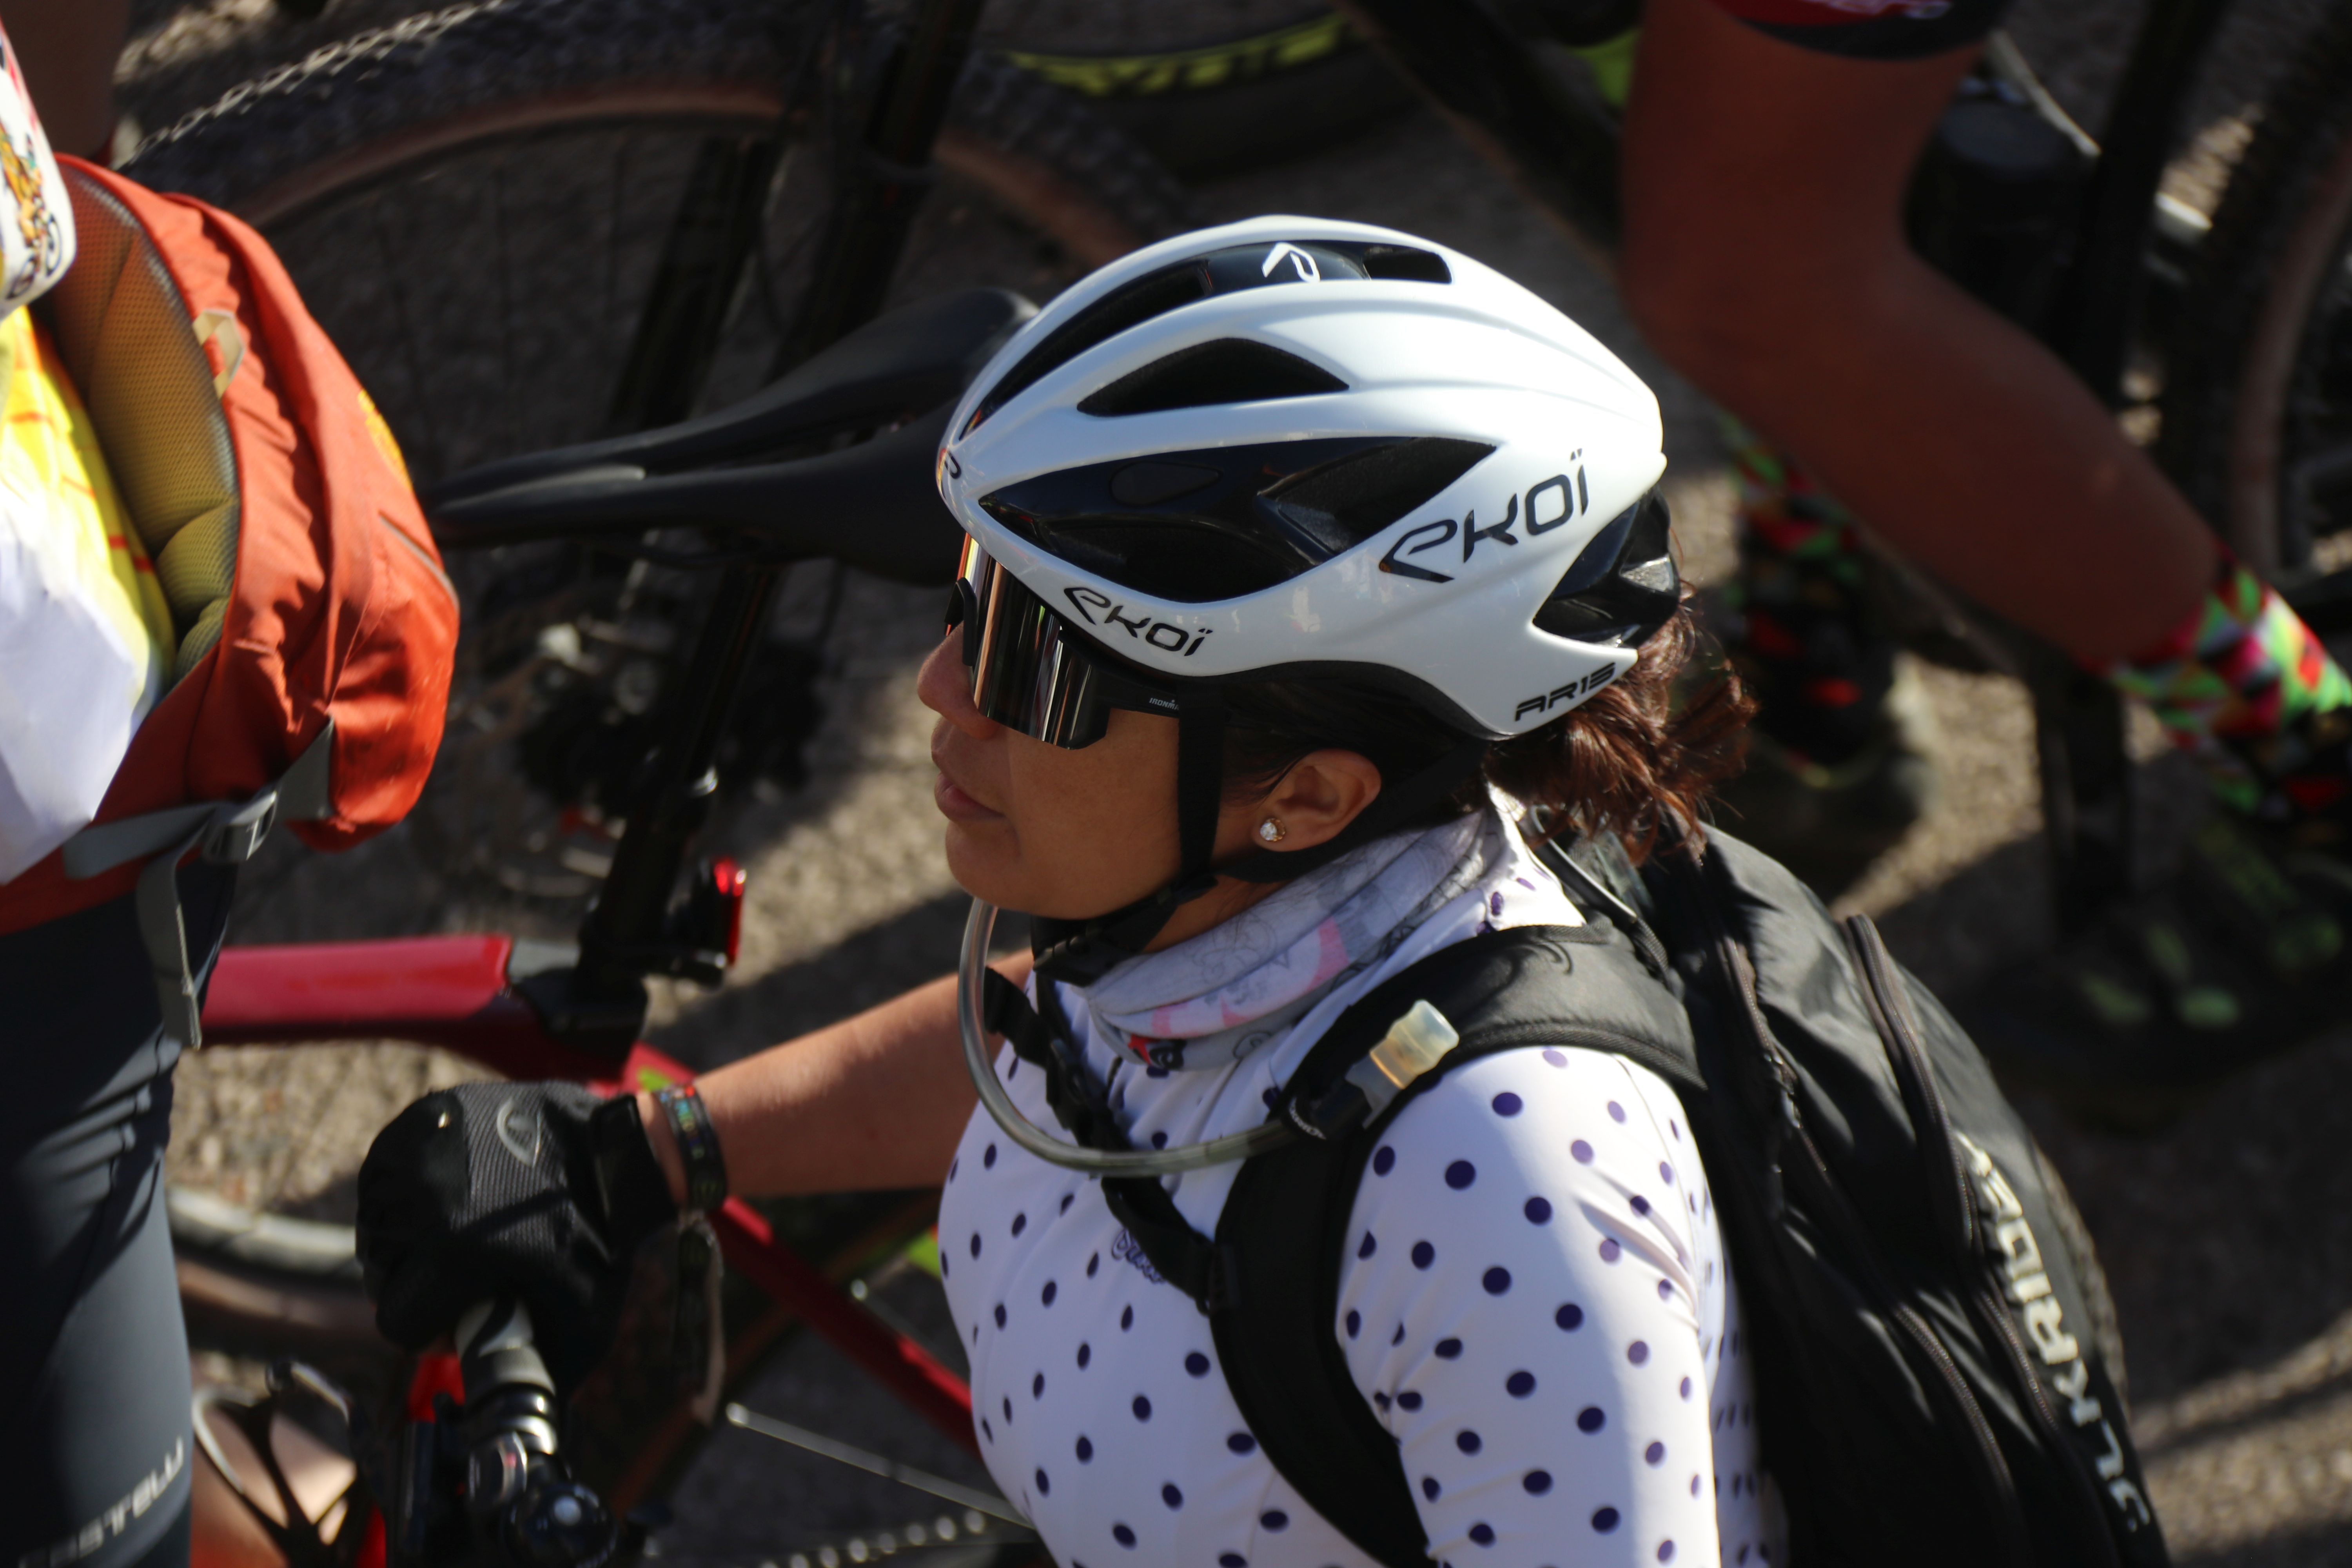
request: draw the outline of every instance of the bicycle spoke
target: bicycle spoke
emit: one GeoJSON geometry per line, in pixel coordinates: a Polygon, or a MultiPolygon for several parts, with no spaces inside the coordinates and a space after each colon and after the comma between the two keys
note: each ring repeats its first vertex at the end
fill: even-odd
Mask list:
{"type": "Polygon", "coordinates": [[[731,1403],[725,1407],[725,1416],[731,1425],[976,1510],[1008,1523],[1029,1529],[1031,1524],[1007,1500],[814,1432],[749,1410],[740,1404],[731,1403]]]}

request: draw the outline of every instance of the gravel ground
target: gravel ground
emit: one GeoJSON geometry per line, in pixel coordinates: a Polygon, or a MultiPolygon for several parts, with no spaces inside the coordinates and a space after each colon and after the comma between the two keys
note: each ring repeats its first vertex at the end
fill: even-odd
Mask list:
{"type": "MultiPolygon", "coordinates": [[[[2352,1168],[2342,1160],[2352,1041],[2310,1050],[2236,1083],[2160,1138],[2129,1142],[2084,1132],[2029,1108],[2101,1243],[2130,1346],[2137,1418],[2155,1494],[2179,1561],[2215,1565],[2352,1564],[2352,1168]]],[[[851,581],[804,790],[737,813],[719,836],[751,869],[743,967],[723,992],[663,989],[651,1037],[696,1065],[714,1065],[854,1010],[946,966],[961,918],[928,800],[927,716],[911,700],[908,679],[934,625],[936,596],[851,581]]],[[[1287,210],[1392,223],[1462,247],[1528,283],[1587,324],[1657,386],[1666,413],[1673,501],[1691,575],[1703,583],[1727,569],[1731,495],[1710,408],[1634,340],[1606,279],[1430,120],[1414,116],[1343,149],[1199,190],[1209,217],[1287,210]]],[[[2049,943],[2027,705],[2013,682],[1927,668],[1920,671],[1941,725],[1933,745],[1946,787],[1938,808],[1843,900],[1879,915],[1899,955],[1937,985],[1952,989],[2049,943]]],[[[316,1215],[348,1214],[349,1177],[371,1128],[412,1096],[467,1070],[454,1059],[388,1046],[320,1051],[208,1053],[182,1069],[173,1158],[175,1177],[316,1215]]],[[[478,929],[515,922],[516,909],[454,898],[417,869],[397,836],[336,866],[297,868],[277,895],[239,918],[243,941],[423,929],[478,929]]],[[[683,1490],[667,1555],[693,1563],[749,1563],[789,1545],[761,1534],[763,1513],[811,1514],[811,1500],[852,1494],[763,1439],[723,1433],[683,1490]]],[[[2203,163],[2186,162],[2175,189],[2193,198],[2209,191],[2242,125],[2242,110],[2318,0],[2261,0],[2222,40],[2199,121],[2203,163]]],[[[814,1422],[825,1411],[918,1463],[953,1469],[959,1461],[876,1412],[828,1352],[803,1342],[780,1357],[744,1398],[753,1407],[814,1422]]],[[[2135,6],[2030,0],[2016,28],[2076,113],[2094,121],[2135,6]]],[[[247,0],[173,11],[181,48],[169,84],[184,91],[189,37],[248,49],[261,10],[247,0]]],[[[2198,812],[2196,783],[2168,758],[2149,763],[2157,864],[2198,812]]],[[[936,238],[933,268],[990,267],[1032,289],[1054,284],[1052,258],[954,240],[936,238]]],[[[811,616],[822,583],[803,582],[783,614],[811,616]]],[[[917,1499],[859,1505],[921,1518],[917,1499]]]]}

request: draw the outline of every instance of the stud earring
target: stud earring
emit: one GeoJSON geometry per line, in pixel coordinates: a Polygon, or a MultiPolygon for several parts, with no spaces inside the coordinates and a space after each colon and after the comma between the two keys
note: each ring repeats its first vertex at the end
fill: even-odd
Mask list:
{"type": "Polygon", "coordinates": [[[1259,826],[1256,831],[1261,841],[1269,845],[1279,843],[1287,837],[1287,828],[1277,817],[1268,816],[1259,826]]]}

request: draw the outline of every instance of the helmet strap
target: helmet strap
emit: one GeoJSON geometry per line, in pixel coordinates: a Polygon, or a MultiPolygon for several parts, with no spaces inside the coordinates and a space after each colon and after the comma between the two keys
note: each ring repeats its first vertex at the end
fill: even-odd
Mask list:
{"type": "Polygon", "coordinates": [[[1212,890],[1219,875],[1269,884],[1296,879],[1379,837],[1395,832],[1435,805],[1482,768],[1491,742],[1468,737],[1433,763],[1388,790],[1332,840],[1290,854],[1260,850],[1221,870],[1213,866],[1214,838],[1222,806],[1224,713],[1221,703],[1190,702],[1180,715],[1177,788],[1181,868],[1176,880],[1150,896],[1102,916],[1079,921],[1032,917],[1032,946],[1037,973],[1054,980],[1084,986],[1144,950],[1182,905],[1212,890]]]}
{"type": "Polygon", "coordinates": [[[1032,916],[1031,939],[1036,972],[1052,979],[1083,986],[1122,962],[1139,954],[1181,907],[1215,887],[1214,847],[1222,805],[1225,711],[1211,688],[1197,695],[1188,693],[1178,714],[1177,819],[1181,863],[1176,879],[1151,895],[1107,914],[1078,921],[1032,916]]]}

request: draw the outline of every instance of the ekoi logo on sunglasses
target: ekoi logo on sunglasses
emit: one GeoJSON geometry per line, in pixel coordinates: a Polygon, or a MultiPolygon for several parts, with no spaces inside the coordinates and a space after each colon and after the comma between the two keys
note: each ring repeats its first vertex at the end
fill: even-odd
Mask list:
{"type": "Polygon", "coordinates": [[[1189,658],[1197,652],[1213,628],[1189,629],[1166,621],[1127,617],[1122,613],[1125,607],[1097,590],[1082,586],[1067,586],[1063,591],[1084,621],[1092,627],[1114,626],[1158,649],[1189,658]]]}
{"type": "MultiPolygon", "coordinates": [[[[1475,510],[1459,520],[1444,519],[1420,524],[1401,536],[1380,561],[1380,571],[1435,583],[1451,582],[1452,576],[1400,557],[1422,555],[1460,536],[1462,563],[1468,564],[1479,544],[1489,541],[1514,547],[1522,541],[1510,531],[1521,520],[1521,497],[1507,497],[1506,515],[1500,522],[1483,529],[1476,524],[1475,510]]],[[[1580,464],[1571,476],[1564,472],[1541,480],[1527,491],[1524,500],[1525,534],[1531,539],[1547,533],[1590,510],[1586,469],[1580,464]],[[1558,513],[1545,517],[1542,509],[1557,504],[1558,513]]],[[[1571,463],[1581,456],[1580,450],[1570,455],[1571,463]]]]}

